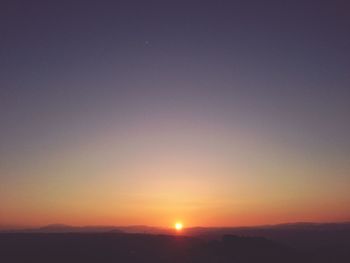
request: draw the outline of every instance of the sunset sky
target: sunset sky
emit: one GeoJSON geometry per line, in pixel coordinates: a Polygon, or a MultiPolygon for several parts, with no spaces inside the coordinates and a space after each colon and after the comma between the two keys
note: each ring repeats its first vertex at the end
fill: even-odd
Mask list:
{"type": "Polygon", "coordinates": [[[5,0],[0,2],[0,226],[35,226],[57,223],[77,225],[134,225],[172,226],[178,220],[186,226],[232,226],[270,224],[301,221],[327,222],[350,221],[350,3],[341,0],[317,1],[218,1],[33,1],[5,0]]]}

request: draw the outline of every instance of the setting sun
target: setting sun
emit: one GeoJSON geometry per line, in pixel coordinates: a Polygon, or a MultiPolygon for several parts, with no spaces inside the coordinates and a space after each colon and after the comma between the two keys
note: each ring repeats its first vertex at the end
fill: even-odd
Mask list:
{"type": "Polygon", "coordinates": [[[181,222],[177,222],[176,224],[175,222],[175,228],[177,231],[181,231],[183,227],[182,223],[181,222]]]}

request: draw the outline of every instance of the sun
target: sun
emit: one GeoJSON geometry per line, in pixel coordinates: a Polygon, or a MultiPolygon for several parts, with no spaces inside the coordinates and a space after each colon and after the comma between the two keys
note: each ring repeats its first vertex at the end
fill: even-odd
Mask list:
{"type": "Polygon", "coordinates": [[[177,231],[181,231],[183,227],[183,224],[180,222],[176,222],[174,226],[177,231]]]}

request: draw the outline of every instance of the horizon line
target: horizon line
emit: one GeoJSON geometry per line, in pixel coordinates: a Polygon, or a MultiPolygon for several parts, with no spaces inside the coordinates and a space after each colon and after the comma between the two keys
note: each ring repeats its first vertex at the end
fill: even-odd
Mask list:
{"type": "MultiPolygon", "coordinates": [[[[111,225],[107,224],[105,225],[101,224],[93,225],[95,224],[89,225],[79,225],[60,223],[49,223],[51,224],[39,225],[34,225],[28,226],[24,225],[20,225],[0,224],[0,230],[14,230],[37,229],[56,226],[67,227],[81,228],[94,227],[98,228],[101,227],[119,228],[134,227],[143,227],[163,229],[171,229],[174,227],[166,226],[161,226],[140,224],[122,225],[111,225]]],[[[269,227],[287,225],[292,225],[311,224],[315,225],[326,224],[350,224],[350,219],[345,221],[294,221],[279,223],[266,224],[246,225],[231,225],[214,226],[216,225],[208,226],[199,225],[189,226],[184,226],[184,229],[199,228],[244,228],[265,227],[269,227]]]]}

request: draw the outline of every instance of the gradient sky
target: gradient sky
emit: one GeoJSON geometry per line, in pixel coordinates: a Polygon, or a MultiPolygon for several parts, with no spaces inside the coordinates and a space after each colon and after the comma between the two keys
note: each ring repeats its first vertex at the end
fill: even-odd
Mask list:
{"type": "Polygon", "coordinates": [[[350,221],[350,6],[348,1],[260,1],[76,1],[35,1],[1,0],[0,8],[0,225],[43,225],[57,222],[78,225],[118,225],[141,224],[168,226],[181,219],[185,226],[215,226],[268,224],[299,221],[350,221]]]}

